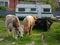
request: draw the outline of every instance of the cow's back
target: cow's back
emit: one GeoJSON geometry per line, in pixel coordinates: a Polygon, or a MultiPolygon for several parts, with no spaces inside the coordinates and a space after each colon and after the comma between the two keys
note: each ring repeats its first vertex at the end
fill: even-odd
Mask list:
{"type": "Polygon", "coordinates": [[[31,25],[33,25],[31,24],[35,21],[34,18],[30,15],[26,17],[23,21],[23,23],[27,23],[31,25]]]}
{"type": "Polygon", "coordinates": [[[20,26],[20,24],[19,20],[16,16],[12,15],[7,15],[6,18],[6,26],[7,28],[11,28],[15,27],[20,26]]]}

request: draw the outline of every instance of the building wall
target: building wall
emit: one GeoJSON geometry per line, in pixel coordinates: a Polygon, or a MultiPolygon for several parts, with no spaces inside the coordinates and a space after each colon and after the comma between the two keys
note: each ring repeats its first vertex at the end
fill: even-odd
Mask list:
{"type": "Polygon", "coordinates": [[[12,10],[14,10],[17,4],[18,4],[18,0],[9,0],[10,4],[9,2],[9,8],[12,10]]]}
{"type": "Polygon", "coordinates": [[[7,7],[7,10],[14,10],[17,4],[18,4],[18,0],[0,0],[0,6],[4,6],[7,7]]]}

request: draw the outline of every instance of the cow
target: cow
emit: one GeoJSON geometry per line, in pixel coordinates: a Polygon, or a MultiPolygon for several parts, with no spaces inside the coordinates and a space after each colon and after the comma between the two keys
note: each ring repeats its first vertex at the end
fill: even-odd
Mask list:
{"type": "Polygon", "coordinates": [[[8,31],[9,33],[9,31],[12,32],[13,36],[13,38],[17,39],[18,35],[21,37],[23,37],[23,29],[20,25],[20,22],[17,16],[13,15],[7,15],[6,18],[5,22],[6,26],[6,27],[8,31]]]}
{"type": "Polygon", "coordinates": [[[32,33],[32,29],[35,24],[36,19],[37,21],[37,16],[36,16],[29,15],[25,17],[23,21],[24,29],[23,28],[24,32],[24,36],[25,35],[29,33],[30,36],[32,33]]]}

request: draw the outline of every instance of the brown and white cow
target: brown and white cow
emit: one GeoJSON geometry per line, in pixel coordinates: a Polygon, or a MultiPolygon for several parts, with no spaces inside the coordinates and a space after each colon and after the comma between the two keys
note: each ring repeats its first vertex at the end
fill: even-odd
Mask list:
{"type": "Polygon", "coordinates": [[[20,22],[17,16],[13,15],[7,15],[6,18],[6,22],[5,20],[6,28],[9,30],[7,31],[12,31],[13,35],[13,38],[17,39],[19,33],[20,38],[21,37],[23,37],[23,29],[20,25],[20,22]]]}
{"type": "Polygon", "coordinates": [[[36,16],[29,15],[25,17],[23,21],[24,29],[24,34],[26,35],[28,32],[30,36],[31,32],[32,34],[32,29],[35,24],[35,22],[37,18],[36,16]]]}

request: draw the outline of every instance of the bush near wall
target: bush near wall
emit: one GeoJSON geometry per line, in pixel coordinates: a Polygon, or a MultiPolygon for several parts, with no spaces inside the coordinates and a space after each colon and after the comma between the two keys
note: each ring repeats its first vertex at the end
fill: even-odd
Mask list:
{"type": "Polygon", "coordinates": [[[6,7],[4,6],[0,6],[0,10],[6,10],[6,7]]]}
{"type": "Polygon", "coordinates": [[[9,14],[14,15],[15,15],[15,11],[11,11],[5,10],[0,10],[0,17],[4,17],[9,14]]]}
{"type": "Polygon", "coordinates": [[[58,7],[55,8],[56,11],[60,11],[60,6],[58,7]]]}

